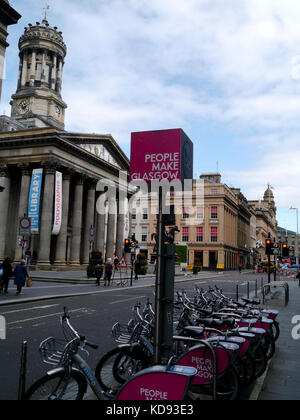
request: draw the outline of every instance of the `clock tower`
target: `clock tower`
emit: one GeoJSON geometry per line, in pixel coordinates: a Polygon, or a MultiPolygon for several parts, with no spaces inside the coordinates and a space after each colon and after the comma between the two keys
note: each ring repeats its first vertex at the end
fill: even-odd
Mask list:
{"type": "Polygon", "coordinates": [[[11,106],[12,106],[11,115],[13,119],[18,121],[28,128],[39,128],[52,126],[64,130],[66,104],[62,99],[62,78],[64,62],[67,50],[66,45],[63,40],[62,33],[58,31],[57,27],[51,27],[45,17],[42,23],[38,22],[34,25],[29,24],[19,41],[19,54],[20,60],[17,91],[12,97],[11,106]]]}

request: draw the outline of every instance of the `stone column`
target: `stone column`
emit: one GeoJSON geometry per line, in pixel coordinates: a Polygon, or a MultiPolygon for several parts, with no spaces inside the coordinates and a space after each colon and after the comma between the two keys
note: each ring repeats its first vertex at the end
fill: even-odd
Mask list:
{"type": "MultiPolygon", "coordinates": [[[[19,204],[18,215],[19,218],[24,217],[25,213],[27,216],[28,209],[28,205],[29,195],[31,176],[31,172],[29,164],[18,164],[18,166],[21,170],[21,184],[19,204]]],[[[15,252],[15,261],[19,261],[22,256],[22,248],[18,246],[19,238],[19,219],[17,222],[17,240],[15,252]]]]}
{"type": "Polygon", "coordinates": [[[51,162],[45,165],[45,176],[43,197],[41,218],[40,237],[40,242],[38,252],[38,264],[46,265],[50,265],[50,253],[51,241],[53,218],[54,197],[55,183],[55,165],[51,162]]]}
{"type": "Polygon", "coordinates": [[[70,191],[70,186],[71,174],[72,173],[68,172],[63,173],[62,196],[62,220],[61,229],[59,234],[57,238],[56,251],[55,261],[55,265],[62,265],[66,264],[66,254],[68,226],[69,207],[70,191]]]}
{"type": "Polygon", "coordinates": [[[120,212],[120,206],[118,201],[118,207],[117,224],[116,243],[116,255],[120,258],[122,257],[124,250],[124,239],[125,219],[125,215],[120,212]]]}
{"type": "Polygon", "coordinates": [[[53,59],[52,69],[51,78],[51,89],[54,90],[55,90],[56,85],[57,71],[57,56],[54,52],[53,59]]]}
{"type": "Polygon", "coordinates": [[[31,66],[30,71],[30,87],[34,87],[35,82],[36,66],[36,50],[32,50],[31,66]]]}
{"type": "Polygon", "coordinates": [[[96,240],[95,247],[96,249],[101,251],[103,255],[103,259],[105,255],[105,248],[104,250],[105,244],[105,236],[106,218],[106,214],[99,214],[97,211],[96,216],[96,240]]]}
{"type": "Polygon", "coordinates": [[[42,52],[42,69],[41,82],[44,83],[45,83],[46,79],[46,58],[47,52],[48,51],[44,50],[42,52]]]}
{"type": "Polygon", "coordinates": [[[0,186],[5,188],[2,192],[0,190],[0,213],[1,217],[0,230],[0,261],[4,260],[6,256],[5,254],[6,246],[6,234],[8,227],[8,212],[9,208],[10,188],[11,183],[9,174],[8,169],[6,164],[0,164],[0,186]]]}
{"type": "Polygon", "coordinates": [[[106,259],[108,258],[112,258],[112,260],[114,256],[115,244],[116,223],[117,209],[117,204],[115,200],[111,199],[108,204],[108,214],[107,233],[106,254],[106,259]]]}
{"type": "Polygon", "coordinates": [[[27,52],[25,52],[23,57],[22,72],[21,81],[21,85],[22,87],[26,85],[27,77],[27,52]]]}
{"type": "Polygon", "coordinates": [[[74,200],[73,216],[72,221],[72,235],[71,244],[70,265],[80,265],[81,242],[82,220],[83,193],[83,177],[79,176],[76,180],[74,200]]]}
{"type": "Polygon", "coordinates": [[[57,79],[57,93],[60,94],[61,94],[62,84],[62,77],[63,59],[60,57],[59,56],[58,62],[57,79]]]}
{"type": "Polygon", "coordinates": [[[95,227],[95,193],[96,183],[93,179],[88,182],[88,186],[87,199],[84,226],[83,252],[82,259],[83,264],[88,264],[89,260],[90,250],[90,230],[91,226],[95,227]]]}

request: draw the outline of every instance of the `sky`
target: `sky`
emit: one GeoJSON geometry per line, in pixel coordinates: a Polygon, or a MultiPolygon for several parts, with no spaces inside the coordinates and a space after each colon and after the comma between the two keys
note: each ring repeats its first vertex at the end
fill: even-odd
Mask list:
{"type": "Polygon", "coordinates": [[[300,177],[300,1],[294,0],[124,0],[10,0],[10,4],[23,16],[18,25],[9,27],[9,46],[6,56],[6,69],[0,113],[10,114],[10,97],[16,90],[18,67],[18,40],[27,25],[42,20],[44,6],[49,3],[48,22],[61,30],[68,48],[63,77],[63,99],[68,105],[66,116],[66,130],[76,132],[111,134],[130,158],[130,132],[172,128],[182,128],[195,144],[194,176],[218,170],[222,173],[222,181],[228,185],[240,188],[248,200],[261,200],[268,184],[272,185],[278,211],[277,218],[280,226],[296,231],[296,211],[289,210],[291,206],[300,209],[299,181],[300,177]]]}

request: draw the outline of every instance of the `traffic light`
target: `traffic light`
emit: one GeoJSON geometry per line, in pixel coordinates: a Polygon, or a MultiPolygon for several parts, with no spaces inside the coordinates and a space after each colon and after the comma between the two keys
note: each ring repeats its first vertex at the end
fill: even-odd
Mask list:
{"type": "Polygon", "coordinates": [[[272,240],[268,238],[266,241],[266,255],[273,255],[273,244],[272,240]]]}
{"type": "Polygon", "coordinates": [[[125,239],[124,250],[125,253],[130,253],[131,251],[130,241],[129,239],[125,239]]]}
{"type": "Polygon", "coordinates": [[[282,245],[282,257],[289,257],[289,248],[287,243],[285,241],[282,245]]]}

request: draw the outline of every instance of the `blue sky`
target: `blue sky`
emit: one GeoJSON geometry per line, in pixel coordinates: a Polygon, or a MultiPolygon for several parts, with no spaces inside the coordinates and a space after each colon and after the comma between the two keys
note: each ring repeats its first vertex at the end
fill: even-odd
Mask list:
{"type": "MultiPolygon", "coordinates": [[[[61,29],[68,48],[63,79],[63,99],[67,102],[66,127],[68,131],[111,133],[129,157],[130,149],[130,133],[134,131],[182,127],[195,144],[194,174],[198,176],[202,172],[215,171],[218,165],[226,184],[240,188],[249,200],[261,198],[269,182],[273,187],[278,209],[278,221],[281,226],[296,230],[296,213],[289,210],[290,205],[300,207],[299,181],[300,177],[300,30],[300,2],[295,0],[189,0],[47,0],[51,8],[48,18],[49,23],[61,29]]],[[[9,97],[16,91],[18,64],[18,40],[27,24],[42,20],[42,10],[46,2],[39,0],[11,0],[10,2],[23,16],[18,25],[9,28],[9,47],[6,58],[6,76],[0,112],[10,114],[9,97]]]]}

